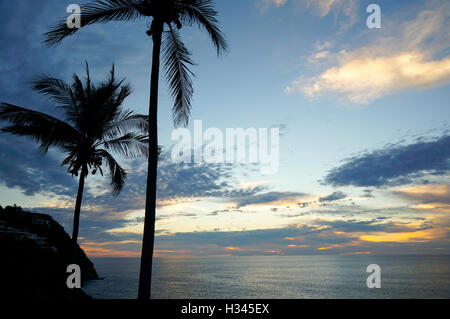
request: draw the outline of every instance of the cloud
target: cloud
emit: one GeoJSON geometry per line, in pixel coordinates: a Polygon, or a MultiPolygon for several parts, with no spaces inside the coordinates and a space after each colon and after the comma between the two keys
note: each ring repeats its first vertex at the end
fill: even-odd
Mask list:
{"type": "Polygon", "coordinates": [[[436,231],[435,229],[428,229],[426,230],[421,230],[409,232],[399,233],[388,233],[382,232],[369,235],[364,235],[360,236],[360,240],[371,242],[395,242],[399,243],[404,242],[422,242],[436,239],[445,238],[446,234],[445,230],[436,231]]]}
{"type": "Polygon", "coordinates": [[[36,147],[33,143],[23,138],[8,136],[4,134],[0,134],[0,183],[9,188],[19,188],[25,195],[32,196],[38,194],[69,196],[76,194],[76,181],[60,166],[60,162],[53,154],[43,155],[36,147]]]}
{"type": "MultiPolygon", "coordinates": [[[[316,197],[316,199],[307,201],[301,201],[296,203],[296,207],[303,209],[308,208],[314,208],[332,206],[336,203],[333,203],[347,198],[347,195],[340,191],[337,191],[329,195],[320,197],[316,197]]],[[[293,217],[302,216],[305,214],[303,213],[299,213],[295,214],[292,214],[284,215],[284,217],[293,217]]],[[[350,200],[351,202],[351,199],[347,199],[350,200]]]]}
{"type": "Polygon", "coordinates": [[[319,198],[319,202],[325,202],[336,201],[342,199],[344,199],[348,196],[343,193],[344,192],[338,191],[336,192],[334,192],[334,193],[324,197],[319,198]]]}
{"type": "MultiPolygon", "coordinates": [[[[313,11],[321,17],[324,17],[328,15],[332,12],[343,12],[345,16],[350,16],[355,13],[358,6],[357,0],[290,0],[303,8],[314,10],[313,11]]],[[[288,2],[288,0],[259,0],[260,7],[266,10],[271,6],[278,8],[285,6],[288,2]]]]}
{"type": "MultiPolygon", "coordinates": [[[[125,241],[121,242],[117,242],[109,243],[104,244],[95,242],[83,243],[80,245],[88,256],[93,257],[103,257],[126,258],[137,258],[141,256],[141,252],[140,250],[141,244],[130,243],[129,241],[125,241]]],[[[155,253],[159,253],[156,250],[155,253]]]]}
{"type": "MultiPolygon", "coordinates": [[[[334,15],[335,20],[340,25],[339,32],[345,31],[356,24],[358,18],[359,2],[358,0],[290,0],[289,3],[291,3],[300,11],[308,10],[318,17],[323,18],[330,15],[334,15]]],[[[279,9],[287,5],[289,0],[257,0],[257,6],[262,13],[266,12],[271,8],[279,9]]]]}
{"type": "MultiPolygon", "coordinates": [[[[450,6],[442,3],[419,12],[416,19],[400,24],[388,21],[380,36],[367,46],[362,46],[353,50],[344,49],[333,53],[326,51],[319,51],[313,54],[308,60],[314,64],[321,60],[325,60],[326,68],[321,74],[307,78],[301,77],[293,81],[284,89],[286,94],[301,93],[310,98],[315,98],[326,95],[331,95],[343,100],[362,105],[369,104],[375,100],[406,89],[427,89],[448,84],[450,80],[450,58],[443,43],[448,43],[450,27],[449,21],[450,13],[450,6]]],[[[323,13],[328,7],[324,5],[323,13]]]]}
{"type": "Polygon", "coordinates": [[[226,232],[218,231],[179,233],[160,235],[156,237],[156,248],[161,251],[168,251],[172,254],[198,256],[225,255],[237,256],[242,255],[254,255],[277,254],[290,255],[315,254],[319,251],[324,254],[349,253],[364,251],[369,251],[377,253],[405,253],[408,247],[416,252],[431,253],[430,247],[447,247],[445,226],[437,224],[428,224],[416,225],[401,223],[385,222],[379,219],[363,220],[337,220],[333,221],[317,219],[307,224],[296,224],[274,229],[261,229],[245,231],[230,231],[226,232]]]}
{"type": "Polygon", "coordinates": [[[264,6],[268,6],[273,5],[276,7],[280,7],[284,6],[287,2],[287,0],[264,0],[263,3],[264,1],[264,6]]]}
{"type": "Polygon", "coordinates": [[[294,192],[266,192],[268,193],[257,194],[252,196],[248,196],[241,198],[237,200],[236,208],[240,208],[251,205],[266,205],[270,204],[275,205],[294,205],[298,202],[299,198],[303,197],[308,196],[307,194],[294,192]]]}
{"type": "Polygon", "coordinates": [[[188,198],[211,198],[215,197],[226,198],[244,197],[251,196],[266,189],[268,186],[260,185],[252,185],[248,187],[241,187],[238,180],[233,177],[233,172],[236,167],[227,163],[213,164],[172,163],[168,155],[160,162],[158,181],[158,197],[161,201],[168,200],[188,198]]]}
{"type": "Polygon", "coordinates": [[[441,176],[447,174],[450,169],[450,136],[444,136],[440,138],[432,141],[420,141],[416,143],[408,145],[389,147],[368,153],[348,159],[344,164],[330,171],[325,178],[325,183],[335,186],[351,186],[367,187],[371,186],[376,187],[402,185],[411,183],[415,178],[420,177],[427,173],[441,176]]]}
{"type": "MultiPolygon", "coordinates": [[[[12,103],[35,110],[55,115],[55,110],[49,100],[33,91],[30,84],[31,80],[42,73],[70,81],[70,76],[75,72],[82,76],[85,68],[84,60],[88,57],[90,64],[91,76],[96,79],[104,76],[113,61],[117,61],[116,66],[119,72],[123,65],[127,65],[127,72],[134,78],[139,75],[148,76],[147,71],[143,69],[141,61],[137,61],[138,52],[143,52],[147,49],[139,49],[134,46],[147,46],[139,41],[130,41],[129,45],[123,46],[123,41],[117,41],[117,37],[132,37],[128,31],[116,32],[112,38],[104,34],[104,26],[92,26],[56,47],[47,47],[42,42],[48,26],[56,23],[55,16],[65,16],[67,3],[57,0],[49,0],[44,2],[28,1],[13,2],[5,1],[0,2],[0,18],[2,22],[0,37],[5,44],[0,51],[1,70],[0,79],[0,101],[12,103]],[[86,53],[95,51],[96,55],[86,57],[86,53]],[[103,45],[100,49],[98,45],[100,37],[103,45]],[[19,29],[22,36],[16,36],[19,29]]],[[[43,194],[67,200],[66,196],[73,197],[76,193],[77,180],[66,173],[66,169],[60,166],[62,159],[58,153],[51,152],[45,156],[38,151],[35,143],[26,139],[0,133],[0,183],[10,188],[16,188],[29,196],[43,194]]],[[[85,194],[88,203],[90,195],[88,186],[85,194]]],[[[130,81],[135,84],[143,81],[130,81]]],[[[2,122],[0,128],[8,123],[2,122]]],[[[94,189],[93,194],[99,193],[94,189]]],[[[91,185],[91,177],[88,183],[91,185]]]]}
{"type": "Polygon", "coordinates": [[[268,251],[282,251],[288,244],[299,243],[298,238],[314,231],[308,227],[301,229],[297,227],[284,227],[286,228],[264,229],[245,231],[240,231],[220,232],[222,231],[206,232],[178,233],[166,235],[161,235],[156,237],[156,245],[158,249],[179,250],[184,251],[189,249],[194,254],[198,255],[202,252],[215,255],[226,252],[235,255],[248,255],[263,254],[268,251]],[[293,243],[285,238],[292,238],[296,239],[293,243]]]}
{"type": "Polygon", "coordinates": [[[319,96],[325,93],[334,92],[354,103],[359,104],[369,104],[374,100],[390,94],[397,91],[410,88],[419,88],[424,89],[448,83],[450,80],[450,58],[433,61],[427,61],[425,54],[418,52],[405,52],[394,55],[377,57],[371,55],[367,56],[357,53],[342,58],[339,66],[330,68],[317,77],[310,79],[306,85],[297,84],[297,88],[301,90],[305,95],[311,98],[319,96]]]}
{"type": "Polygon", "coordinates": [[[421,185],[410,187],[403,189],[395,191],[393,193],[409,201],[415,202],[414,208],[421,210],[439,212],[450,212],[450,185],[446,184],[442,185],[430,184],[428,185],[421,185]]]}
{"type": "Polygon", "coordinates": [[[360,9],[359,0],[296,0],[297,3],[311,10],[320,17],[325,17],[333,14],[336,22],[337,20],[340,26],[338,32],[341,33],[347,30],[353,26],[357,22],[358,18],[358,13],[360,9]]]}
{"type": "Polygon", "coordinates": [[[326,51],[321,51],[317,53],[316,54],[314,58],[317,59],[322,59],[327,57],[330,53],[330,51],[324,50],[326,51]]]}
{"type": "Polygon", "coordinates": [[[343,12],[345,16],[350,17],[353,21],[355,18],[356,12],[358,8],[358,0],[300,0],[300,3],[305,3],[308,8],[312,8],[319,16],[324,17],[328,15],[332,12],[343,12]]]}
{"type": "Polygon", "coordinates": [[[393,192],[394,194],[399,195],[407,199],[408,199],[424,203],[441,203],[450,204],[450,185],[420,185],[393,192]]]}
{"type": "MultiPolygon", "coordinates": [[[[179,164],[171,162],[168,153],[162,153],[158,169],[158,175],[157,204],[159,208],[185,201],[199,200],[206,198],[223,200],[223,198],[233,199],[250,197],[269,188],[265,183],[245,184],[240,183],[234,176],[235,165],[221,164],[179,164]]],[[[72,207],[77,187],[77,179],[67,174],[66,169],[60,166],[60,162],[55,154],[50,153],[46,156],[41,154],[33,143],[25,139],[12,136],[0,135],[0,182],[9,188],[18,188],[27,195],[45,194],[51,196],[55,196],[67,206],[72,207]]],[[[122,164],[127,168],[128,178],[120,195],[116,197],[111,194],[107,178],[88,178],[83,200],[83,207],[89,217],[96,219],[106,219],[110,220],[122,218],[131,212],[144,209],[146,196],[145,192],[147,175],[145,159],[129,161],[123,161],[122,164]]]]}
{"type": "Polygon", "coordinates": [[[355,252],[343,253],[339,254],[344,256],[347,255],[370,255],[373,253],[369,251],[365,251],[363,252],[355,252]]]}
{"type": "MultiPolygon", "coordinates": [[[[422,253],[427,252],[427,247],[446,247],[445,240],[447,223],[438,221],[434,219],[416,219],[412,218],[402,221],[397,214],[396,220],[375,217],[363,220],[355,218],[347,219],[315,219],[305,223],[293,223],[280,228],[237,231],[222,231],[218,230],[195,232],[171,233],[166,231],[157,233],[155,250],[158,256],[187,256],[256,255],[279,254],[292,255],[324,253],[329,254],[365,251],[372,251],[376,253],[406,253],[405,249],[414,243],[414,249],[422,253]],[[385,243],[394,244],[401,244],[401,246],[386,246],[385,243]]],[[[115,228],[119,229],[131,223],[142,223],[142,218],[109,220],[94,220],[85,216],[91,212],[83,211],[81,222],[81,234],[80,242],[90,256],[138,257],[140,253],[141,232],[110,231],[115,228]]],[[[64,216],[64,220],[71,220],[73,209],[53,210],[52,215],[57,215],[57,220],[64,216]]],[[[374,216],[381,214],[388,214],[388,211],[397,212],[396,208],[380,212],[374,212],[374,216]]],[[[193,215],[180,211],[179,215],[193,215]]],[[[48,209],[39,210],[41,212],[49,212],[48,209]]]]}
{"type": "Polygon", "coordinates": [[[404,232],[410,230],[412,230],[405,225],[397,224],[393,222],[381,222],[377,219],[365,220],[358,220],[354,219],[344,220],[336,220],[332,221],[328,220],[319,220],[312,221],[312,225],[316,229],[334,231],[332,232],[355,233],[365,233],[378,232],[382,231],[391,233],[404,232]]]}
{"type": "Polygon", "coordinates": [[[364,192],[363,193],[362,198],[368,198],[366,199],[374,198],[373,191],[373,189],[366,189],[362,191],[364,192]]]}

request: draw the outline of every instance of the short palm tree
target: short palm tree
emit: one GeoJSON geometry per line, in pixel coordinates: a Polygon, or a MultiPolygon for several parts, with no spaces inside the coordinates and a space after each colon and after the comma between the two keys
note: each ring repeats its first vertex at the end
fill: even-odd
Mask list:
{"type": "MultiPolygon", "coordinates": [[[[191,77],[193,75],[189,68],[192,64],[191,55],[182,41],[178,30],[184,25],[197,25],[205,30],[209,35],[218,55],[227,48],[227,43],[218,26],[217,13],[214,9],[212,0],[98,0],[81,7],[81,27],[97,23],[105,23],[111,21],[133,21],[140,18],[149,19],[151,26],[146,35],[153,37],[153,47],[149,114],[149,154],[144,227],[138,299],[148,299],[151,295],[151,280],[154,239],[156,204],[156,189],[158,157],[157,115],[158,109],[158,94],[161,47],[165,62],[165,73],[175,102],[173,108],[174,125],[187,125],[190,113],[193,88],[191,77]]],[[[66,37],[75,33],[78,29],[69,27],[65,20],[48,32],[46,40],[47,44],[58,44],[66,37]]]]}
{"type": "Polygon", "coordinates": [[[148,128],[148,116],[135,114],[131,111],[122,108],[123,101],[132,93],[129,85],[115,79],[113,65],[109,78],[97,86],[91,83],[88,66],[86,66],[87,77],[84,85],[77,75],[73,75],[73,82],[69,85],[61,80],[47,76],[41,77],[34,82],[33,88],[51,98],[57,110],[61,111],[63,120],[37,111],[6,103],[0,103],[0,120],[8,121],[12,124],[1,129],[2,132],[29,137],[35,140],[39,145],[41,150],[45,153],[51,148],[56,148],[63,152],[66,156],[62,163],[63,167],[67,165],[69,173],[79,177],[79,184],[75,207],[72,240],[76,245],[78,236],[80,212],[85,181],[89,174],[94,174],[98,171],[103,175],[102,167],[106,166],[109,171],[111,185],[113,194],[118,195],[122,189],[127,175],[125,171],[110,153],[111,152],[127,157],[148,156],[148,139],[146,135],[148,128]]]}

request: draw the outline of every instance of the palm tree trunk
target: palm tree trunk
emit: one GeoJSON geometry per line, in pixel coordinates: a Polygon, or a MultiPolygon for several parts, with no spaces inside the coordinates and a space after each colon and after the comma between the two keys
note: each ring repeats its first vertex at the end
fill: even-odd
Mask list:
{"type": "Polygon", "coordinates": [[[156,206],[157,175],[158,157],[158,135],[157,124],[158,96],[160,61],[161,44],[163,27],[163,23],[153,23],[152,27],[153,49],[150,96],[149,111],[149,146],[148,169],[146,196],[145,216],[142,249],[141,258],[138,299],[145,300],[151,298],[151,286],[152,264],[154,245],[156,206]]]}
{"type": "Polygon", "coordinates": [[[75,208],[73,226],[72,240],[76,245],[78,236],[79,228],[79,223],[81,207],[83,192],[85,182],[86,172],[85,168],[83,166],[79,180],[79,184],[78,191],[75,208]]]}

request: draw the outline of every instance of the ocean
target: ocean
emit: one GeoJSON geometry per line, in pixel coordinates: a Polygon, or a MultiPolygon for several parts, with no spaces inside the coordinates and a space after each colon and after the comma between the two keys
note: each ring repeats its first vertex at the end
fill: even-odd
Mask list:
{"type": "MultiPolygon", "coordinates": [[[[244,298],[255,299],[293,299],[316,298],[320,299],[365,298],[450,298],[450,256],[387,256],[360,255],[356,256],[273,256],[202,258],[154,258],[152,298],[161,299],[240,299],[244,298]],[[381,269],[381,288],[368,289],[366,282],[367,278],[370,274],[365,271],[370,264],[378,264],[381,269]]],[[[92,258],[99,275],[105,280],[87,282],[83,290],[93,298],[106,299],[135,299],[137,294],[140,260],[136,258],[92,258]]]]}

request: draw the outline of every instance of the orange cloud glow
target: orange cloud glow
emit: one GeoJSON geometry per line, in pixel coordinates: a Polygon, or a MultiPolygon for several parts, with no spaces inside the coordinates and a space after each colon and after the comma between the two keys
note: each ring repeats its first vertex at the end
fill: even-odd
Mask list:
{"type": "Polygon", "coordinates": [[[129,258],[133,258],[140,257],[140,251],[122,251],[118,250],[106,249],[98,247],[93,247],[85,246],[81,245],[81,247],[89,257],[98,257],[96,258],[105,257],[114,257],[129,258]]]}
{"type": "Polygon", "coordinates": [[[364,235],[360,236],[360,240],[364,241],[375,242],[423,242],[444,237],[445,235],[444,230],[434,229],[428,229],[426,230],[422,230],[411,232],[389,233],[384,232],[380,232],[368,235],[364,235]]]}
{"type": "Polygon", "coordinates": [[[242,251],[242,249],[238,247],[232,247],[231,246],[223,248],[227,250],[238,251],[242,251]]]}
{"type": "Polygon", "coordinates": [[[342,253],[339,255],[370,255],[373,253],[369,251],[364,251],[362,252],[356,252],[342,253]]]}

